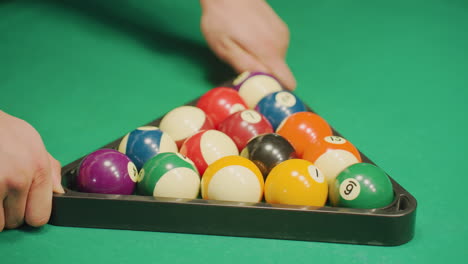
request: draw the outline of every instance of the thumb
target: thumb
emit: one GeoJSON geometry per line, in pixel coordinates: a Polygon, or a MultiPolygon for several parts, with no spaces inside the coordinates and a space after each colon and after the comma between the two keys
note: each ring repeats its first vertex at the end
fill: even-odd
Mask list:
{"type": "Polygon", "coordinates": [[[53,192],[56,193],[65,193],[65,192],[61,184],[61,166],[59,162],[49,154],[49,159],[51,170],[53,186],[53,192]]]}

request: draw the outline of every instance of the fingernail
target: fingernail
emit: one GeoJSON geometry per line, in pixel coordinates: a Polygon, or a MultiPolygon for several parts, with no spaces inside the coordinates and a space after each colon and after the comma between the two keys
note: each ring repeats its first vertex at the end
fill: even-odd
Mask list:
{"type": "Polygon", "coordinates": [[[59,184],[55,185],[57,184],[54,184],[53,191],[55,193],[64,194],[65,192],[64,188],[59,184]]]}
{"type": "Polygon", "coordinates": [[[56,187],[54,187],[54,193],[62,194],[66,193],[65,192],[64,188],[60,185],[56,187]]]}

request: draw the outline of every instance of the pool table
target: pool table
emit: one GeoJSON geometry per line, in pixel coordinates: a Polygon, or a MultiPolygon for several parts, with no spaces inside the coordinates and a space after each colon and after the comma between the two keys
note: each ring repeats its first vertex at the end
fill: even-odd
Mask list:
{"type": "MultiPolygon", "coordinates": [[[[270,4],[289,26],[291,37],[287,60],[297,80],[297,95],[418,200],[414,237],[408,242],[398,246],[376,246],[308,241],[164,232],[71,227],[48,224],[39,228],[26,227],[0,232],[0,263],[144,263],[152,260],[167,263],[436,263],[447,262],[463,263],[468,261],[466,246],[468,212],[466,208],[468,179],[465,166],[468,143],[468,2],[460,0],[372,1],[368,0],[296,1],[269,0],[270,4]]],[[[201,11],[198,1],[109,1],[46,0],[42,1],[0,1],[0,109],[27,121],[39,131],[49,152],[64,166],[181,105],[193,100],[236,74],[232,69],[217,58],[207,46],[199,27],[201,11]]]]}

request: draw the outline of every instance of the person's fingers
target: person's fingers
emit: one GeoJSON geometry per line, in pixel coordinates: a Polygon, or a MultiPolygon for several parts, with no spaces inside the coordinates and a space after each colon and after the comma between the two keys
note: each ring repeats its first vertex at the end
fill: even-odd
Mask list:
{"type": "Polygon", "coordinates": [[[0,204],[0,232],[2,232],[5,226],[4,207],[3,209],[3,199],[0,204]]]}
{"type": "Polygon", "coordinates": [[[4,226],[5,228],[10,229],[16,228],[22,225],[24,222],[25,209],[28,192],[30,187],[30,183],[28,175],[24,175],[17,173],[15,174],[13,179],[8,183],[8,190],[7,195],[3,202],[4,216],[5,221],[4,226]]]}
{"type": "Polygon", "coordinates": [[[2,179],[0,176],[0,232],[3,231],[3,230],[5,226],[5,217],[3,205],[4,201],[6,197],[6,187],[1,180],[2,179]]]}
{"type": "Polygon", "coordinates": [[[269,41],[267,41],[263,44],[253,42],[253,40],[249,39],[245,39],[246,47],[250,48],[245,50],[262,65],[265,65],[266,68],[265,72],[269,73],[275,76],[286,89],[291,90],[295,90],[297,84],[295,79],[291,70],[287,64],[285,58],[285,53],[287,46],[281,48],[277,47],[268,46],[269,41]]]}
{"type": "Polygon", "coordinates": [[[202,13],[201,26],[202,32],[209,45],[216,55],[230,65],[236,72],[241,73],[247,71],[258,71],[272,74],[279,79],[279,80],[286,89],[293,90],[296,88],[296,81],[292,73],[285,60],[290,38],[290,32],[287,25],[266,1],[202,1],[202,13]],[[241,20],[234,14],[242,12],[243,15],[241,20]],[[232,10],[227,14],[222,10],[232,10]]]}
{"type": "Polygon", "coordinates": [[[51,170],[52,180],[53,188],[53,192],[58,193],[65,193],[65,192],[61,184],[61,166],[59,162],[49,154],[49,158],[51,170]]]}
{"type": "Polygon", "coordinates": [[[43,166],[45,167],[38,166],[34,171],[32,182],[27,199],[26,209],[25,214],[25,219],[26,223],[32,226],[41,226],[47,223],[50,217],[51,212],[52,194],[52,178],[50,174],[51,172],[49,165],[49,161],[46,159],[43,164],[48,164],[43,166]]]}
{"type": "Polygon", "coordinates": [[[268,65],[269,70],[271,74],[275,76],[285,88],[292,91],[295,90],[297,84],[295,79],[289,67],[284,60],[280,58],[276,58],[270,59],[268,58],[265,62],[266,65],[268,65]]]}
{"type": "Polygon", "coordinates": [[[286,89],[293,90],[296,88],[296,81],[289,67],[286,63],[283,57],[280,57],[278,52],[273,49],[263,48],[256,45],[251,45],[250,50],[234,40],[229,39],[223,44],[224,48],[224,59],[239,73],[247,71],[259,71],[269,73],[275,76],[286,89]]]}
{"type": "Polygon", "coordinates": [[[218,55],[222,59],[233,67],[236,72],[241,73],[245,71],[268,71],[267,67],[261,63],[258,59],[244,49],[242,46],[230,39],[225,39],[220,43],[214,45],[213,49],[218,55]]]}

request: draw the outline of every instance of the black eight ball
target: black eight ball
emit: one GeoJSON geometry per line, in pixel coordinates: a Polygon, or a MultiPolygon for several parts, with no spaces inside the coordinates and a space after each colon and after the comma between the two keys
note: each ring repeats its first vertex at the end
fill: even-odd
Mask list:
{"type": "Polygon", "coordinates": [[[291,159],[297,158],[295,150],[288,140],[278,134],[274,133],[268,133],[257,136],[250,140],[244,149],[242,150],[240,155],[250,160],[256,164],[262,172],[264,179],[268,176],[269,172],[277,165],[286,160],[291,159]]]}

